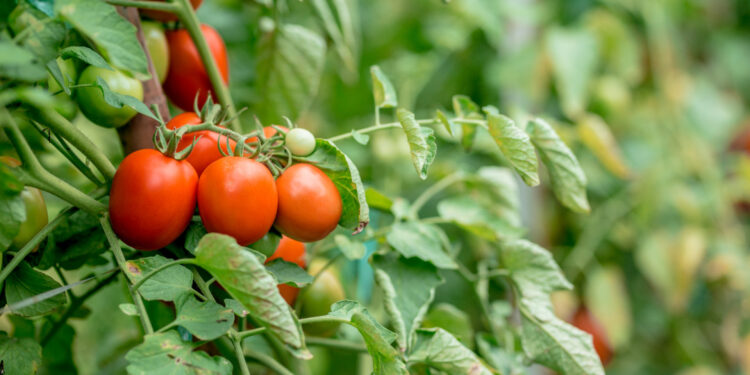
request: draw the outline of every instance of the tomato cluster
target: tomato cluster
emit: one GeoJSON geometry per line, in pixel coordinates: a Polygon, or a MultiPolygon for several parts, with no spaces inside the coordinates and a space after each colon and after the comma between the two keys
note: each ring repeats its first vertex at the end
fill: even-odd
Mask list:
{"type": "MultiPolygon", "coordinates": [[[[341,216],[342,204],[337,188],[328,176],[312,164],[300,163],[290,165],[276,178],[265,164],[245,156],[231,156],[229,150],[234,151],[236,143],[212,131],[205,130],[184,135],[178,146],[178,150],[195,143],[186,160],[176,160],[155,150],[139,150],[127,156],[118,169],[112,183],[109,208],[113,229],[126,244],[141,250],[156,250],[174,241],[187,227],[197,206],[201,220],[208,231],[226,234],[235,238],[240,245],[246,246],[259,240],[274,226],[291,239],[304,242],[318,241],[334,230],[341,216]]],[[[200,117],[193,113],[184,113],[175,117],[165,127],[175,129],[188,125],[201,123],[200,117]]],[[[263,133],[273,135],[276,130],[270,127],[263,133]]],[[[291,141],[290,148],[300,146],[291,141]]]]}

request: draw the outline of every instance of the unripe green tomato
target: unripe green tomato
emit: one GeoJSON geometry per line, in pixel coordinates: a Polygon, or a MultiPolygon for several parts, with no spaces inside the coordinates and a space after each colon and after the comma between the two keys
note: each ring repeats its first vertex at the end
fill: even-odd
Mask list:
{"type": "Polygon", "coordinates": [[[169,56],[168,45],[163,27],[160,23],[148,21],[143,21],[141,25],[146,45],[148,49],[150,57],[153,63],[156,74],[160,83],[163,83],[166,78],[169,65],[169,56]]]}
{"type": "MultiPolygon", "coordinates": [[[[121,108],[117,108],[108,104],[104,99],[103,93],[99,87],[95,86],[79,87],[76,91],[76,99],[80,109],[89,120],[101,126],[113,128],[119,127],[127,123],[137,112],[132,108],[125,106],[121,108]]],[[[82,73],[78,81],[78,85],[95,85],[98,77],[101,77],[107,84],[111,91],[121,94],[132,96],[139,100],[143,100],[143,89],[140,81],[130,77],[119,71],[106,69],[93,66],[89,66],[82,73]]]]}
{"type": "MultiPolygon", "coordinates": [[[[21,248],[48,223],[48,217],[46,205],[42,194],[40,190],[36,188],[26,186],[20,194],[25,206],[25,219],[21,224],[18,232],[11,242],[11,247],[17,250],[21,248]]],[[[16,167],[20,165],[19,161],[10,157],[4,156],[0,158],[0,162],[12,167],[16,167]]]]}
{"type": "Polygon", "coordinates": [[[310,154],[315,150],[316,142],[314,135],[308,130],[300,128],[295,128],[288,131],[286,135],[286,145],[294,156],[305,156],[310,154]]]}
{"type": "MultiPolygon", "coordinates": [[[[309,286],[300,296],[301,310],[301,316],[306,317],[320,316],[328,314],[333,304],[346,298],[344,290],[337,274],[329,268],[320,273],[314,283],[309,286]]],[[[330,336],[334,334],[339,327],[339,323],[315,323],[303,325],[305,332],[311,335],[318,336],[330,336]]],[[[314,274],[322,268],[326,263],[319,260],[314,260],[309,267],[310,272],[314,274]]]]}

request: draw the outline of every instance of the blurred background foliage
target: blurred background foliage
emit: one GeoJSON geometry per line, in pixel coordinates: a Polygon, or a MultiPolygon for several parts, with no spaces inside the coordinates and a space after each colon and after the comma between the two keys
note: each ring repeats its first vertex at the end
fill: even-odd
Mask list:
{"type": "MultiPolygon", "coordinates": [[[[218,29],[229,48],[231,89],[236,105],[249,107],[242,122],[249,127],[255,114],[265,122],[281,123],[277,107],[268,101],[285,90],[311,93],[310,99],[287,98],[299,123],[323,138],[374,124],[369,66],[378,64],[396,86],[400,105],[428,119],[437,108],[450,109],[453,94],[465,94],[481,105],[495,105],[522,124],[533,115],[553,120],[557,130],[572,147],[587,175],[592,214],[583,215],[564,210],[544,187],[529,188],[519,182],[523,224],[530,229],[529,238],[549,248],[577,289],[554,296],[560,316],[568,318],[584,303],[603,327],[614,355],[606,370],[610,374],[750,374],[750,256],[746,237],[750,202],[750,138],[741,133],[750,128],[747,106],[750,101],[750,5],[746,0],[600,0],[539,1],[532,0],[374,1],[340,0],[277,0],[276,12],[263,1],[207,0],[198,12],[200,19],[218,29]],[[307,44],[325,43],[326,54],[299,54],[290,46],[295,65],[264,52],[274,28],[297,24],[316,32],[307,44]],[[338,33],[321,20],[325,10],[343,6],[350,14],[333,13],[338,33]],[[293,80],[274,80],[258,73],[290,68],[293,80]]],[[[76,320],[61,332],[72,340],[75,328],[74,357],[82,373],[121,373],[124,353],[139,341],[136,325],[110,302],[122,297],[124,285],[111,285],[90,300],[89,320],[76,320]]],[[[357,163],[366,183],[391,197],[414,198],[429,185],[414,174],[405,140],[399,131],[374,133],[366,147],[350,140],[339,144],[357,163]]],[[[451,327],[452,332],[472,343],[476,306],[461,279],[447,275],[425,324],[451,327]]],[[[440,153],[429,173],[431,182],[458,169],[476,171],[480,166],[505,163],[487,137],[478,137],[474,154],[465,153],[461,145],[441,130],[440,153]]],[[[349,296],[373,300],[371,270],[363,262],[347,265],[342,272],[349,296]]],[[[314,373],[349,374],[357,371],[356,354],[315,351],[314,373]]],[[[79,115],[76,121],[116,159],[123,155],[113,131],[96,128],[79,115]]],[[[449,231],[467,264],[493,250],[458,231],[449,231]]],[[[41,161],[57,174],[75,176],[75,172],[51,151],[41,161]]],[[[384,111],[381,122],[396,121],[391,112],[384,111]]],[[[469,194],[458,187],[441,195],[469,194]]],[[[425,214],[437,212],[434,202],[425,207],[425,214]]],[[[170,311],[157,303],[149,308],[170,311]]]]}

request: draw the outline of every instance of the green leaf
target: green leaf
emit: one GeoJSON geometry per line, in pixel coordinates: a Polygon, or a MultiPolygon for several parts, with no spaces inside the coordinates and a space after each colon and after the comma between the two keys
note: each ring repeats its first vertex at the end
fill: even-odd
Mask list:
{"type": "Polygon", "coordinates": [[[520,353],[509,352],[508,350],[498,345],[490,334],[485,334],[477,337],[477,351],[487,363],[502,374],[525,374],[525,369],[527,366],[523,364],[523,359],[520,353]]]}
{"type": "Polygon", "coordinates": [[[122,108],[124,105],[132,108],[138,112],[153,119],[158,121],[158,119],[144,103],[136,98],[129,95],[122,94],[112,91],[107,84],[101,77],[97,77],[97,80],[95,86],[100,88],[103,94],[103,97],[106,103],[116,108],[122,108]]]}
{"type": "MultiPolygon", "coordinates": [[[[463,119],[483,119],[479,106],[468,97],[464,95],[454,95],[452,101],[453,109],[456,117],[463,119]]],[[[462,135],[461,142],[463,149],[470,150],[473,145],[477,126],[476,124],[461,123],[462,135]]]]}
{"type": "Polygon", "coordinates": [[[436,145],[434,133],[431,128],[425,128],[420,126],[415,119],[415,114],[400,108],[397,111],[397,117],[406,135],[411,154],[411,158],[413,162],[418,174],[421,179],[426,179],[428,170],[435,158],[437,145],[436,145]]]}
{"type": "Polygon", "coordinates": [[[362,258],[365,254],[366,249],[363,243],[358,241],[353,241],[347,236],[338,234],[340,235],[335,235],[334,240],[337,246],[347,259],[353,260],[357,260],[362,258]]]}
{"type": "Polygon", "coordinates": [[[373,364],[373,369],[372,373],[378,375],[409,375],[406,366],[400,359],[400,352],[394,348],[391,344],[396,338],[396,334],[388,330],[375,320],[370,314],[365,307],[355,301],[345,300],[336,303],[332,306],[330,316],[337,317],[345,320],[359,331],[365,342],[368,351],[372,358],[373,364]]]}
{"type": "Polygon", "coordinates": [[[576,157],[560,138],[553,128],[545,121],[539,118],[530,122],[527,128],[533,143],[539,152],[541,159],[547,168],[550,176],[552,188],[557,198],[563,205],[576,212],[587,213],[590,209],[586,194],[586,177],[576,157]]]}
{"type": "Polygon", "coordinates": [[[368,187],[365,192],[367,205],[371,207],[383,211],[390,212],[393,202],[390,198],[374,188],[368,187]]]}
{"type": "Polygon", "coordinates": [[[440,229],[432,225],[418,222],[407,222],[394,224],[391,231],[386,235],[386,239],[389,245],[404,256],[408,258],[416,257],[433,264],[438,268],[451,269],[457,268],[456,264],[450,256],[446,253],[441,236],[446,236],[440,229]]]}
{"type": "Polygon", "coordinates": [[[184,245],[187,250],[192,254],[194,254],[196,249],[199,242],[202,238],[207,232],[206,228],[203,226],[202,222],[191,222],[188,228],[185,233],[185,241],[184,245]]]}
{"type": "Polygon", "coordinates": [[[137,39],[135,26],[120,15],[114,6],[98,0],[57,0],[55,4],[55,12],[58,16],[67,21],[77,30],[94,44],[99,52],[116,68],[130,73],[141,81],[150,77],[146,57],[137,39]]]}
{"type": "Polygon", "coordinates": [[[26,10],[17,17],[16,22],[23,29],[24,37],[18,41],[20,46],[29,51],[39,59],[39,62],[44,64],[56,58],[58,48],[62,43],[66,36],[66,26],[60,21],[51,19],[48,15],[34,10],[24,4],[19,6],[27,6],[26,10]]]}
{"type": "Polygon", "coordinates": [[[528,134],[515,125],[512,119],[499,114],[488,113],[487,118],[488,130],[491,135],[503,154],[522,178],[527,185],[532,186],[539,185],[538,166],[537,156],[528,134]]]}
{"type": "MultiPolygon", "coordinates": [[[[26,220],[26,211],[25,204],[19,192],[6,191],[6,193],[0,193],[0,253],[9,248],[20,229],[21,224],[26,220]]],[[[10,179],[16,177],[11,173],[7,174],[0,174],[0,177],[9,177],[9,183],[3,182],[10,189],[14,189],[15,183],[11,183],[10,179]]],[[[0,168],[7,168],[4,164],[0,163],[0,168]]]]}
{"type": "Polygon", "coordinates": [[[524,229],[509,222],[502,217],[491,211],[492,207],[489,205],[480,203],[471,196],[463,195],[444,199],[439,202],[437,207],[440,217],[454,222],[464,229],[476,235],[489,240],[512,238],[516,238],[524,234],[524,229]]]}
{"type": "Polygon", "coordinates": [[[208,341],[213,340],[227,333],[234,323],[234,314],[231,308],[224,307],[214,302],[210,301],[199,302],[194,296],[187,296],[177,304],[177,317],[173,323],[183,327],[199,339],[208,341]]]}
{"type": "MultiPolygon", "coordinates": [[[[183,295],[191,294],[193,280],[192,273],[189,269],[181,265],[173,265],[159,272],[150,278],[141,285],[138,290],[141,295],[147,300],[153,300],[176,301],[183,295]]],[[[131,260],[126,262],[127,275],[133,283],[137,282],[153,270],[163,265],[170,263],[175,261],[166,258],[160,255],[142,258],[131,260]]]]}
{"type": "MultiPolygon", "coordinates": [[[[59,283],[45,274],[34,270],[28,263],[22,262],[10,275],[5,283],[5,291],[6,301],[8,305],[12,305],[16,303],[38,295],[53,289],[61,287],[59,283]]],[[[62,307],[67,303],[67,296],[63,293],[43,300],[32,305],[24,307],[12,312],[25,317],[34,317],[49,314],[62,307]]]]}
{"type": "Polygon", "coordinates": [[[118,305],[119,309],[126,315],[131,316],[136,316],[139,314],[135,305],[131,303],[124,303],[118,305]]]}
{"type": "Polygon", "coordinates": [[[462,374],[491,375],[492,373],[474,353],[448,332],[440,328],[434,328],[432,329],[421,329],[417,331],[417,342],[414,348],[408,356],[410,365],[415,364],[425,365],[444,372],[448,374],[462,374]]]}
{"type": "Polygon", "coordinates": [[[236,315],[240,317],[244,317],[248,315],[249,311],[239,302],[233,299],[225,299],[224,301],[226,307],[231,309],[234,313],[236,315]]]}
{"type": "Polygon", "coordinates": [[[453,135],[453,131],[452,129],[454,125],[451,119],[450,119],[440,110],[436,110],[436,119],[443,125],[447,132],[451,135],[453,135]]]}
{"type": "Polygon", "coordinates": [[[569,118],[575,118],[584,111],[588,103],[589,83],[595,71],[598,61],[598,49],[596,37],[589,31],[583,28],[573,29],[566,29],[557,27],[549,30],[546,36],[546,49],[550,59],[557,89],[561,97],[563,111],[569,118]]]}
{"type": "Polygon", "coordinates": [[[425,317],[421,327],[426,328],[439,328],[443,329],[455,337],[465,346],[472,349],[474,345],[474,331],[470,316],[465,312],[451,304],[445,303],[440,303],[433,307],[425,317]]]}
{"type": "Polygon", "coordinates": [[[378,66],[371,66],[370,70],[373,86],[373,94],[375,99],[375,103],[378,108],[392,108],[397,106],[397,98],[395,89],[388,78],[378,66]]]}
{"type": "Polygon", "coordinates": [[[328,0],[311,0],[310,3],[315,9],[322,22],[326,32],[335,45],[335,51],[346,70],[344,77],[353,78],[352,76],[356,76],[359,61],[357,41],[357,35],[355,35],[355,27],[354,23],[355,17],[352,17],[350,6],[348,0],[333,0],[332,4],[336,12],[335,17],[328,0]]]}
{"type": "MultiPolygon", "coordinates": [[[[78,372],[74,362],[73,345],[76,333],[73,327],[69,324],[63,324],[44,346],[42,352],[42,356],[43,364],[46,369],[54,369],[54,374],[77,374],[78,372]]],[[[42,327],[42,337],[46,336],[52,327],[54,322],[48,321],[42,327]]]]}
{"type": "Polygon", "coordinates": [[[426,312],[435,295],[435,288],[443,282],[436,267],[429,263],[414,258],[408,259],[392,253],[385,256],[375,256],[372,263],[375,268],[375,280],[385,296],[385,307],[391,319],[391,323],[398,335],[397,341],[400,348],[403,352],[412,345],[414,331],[419,327],[426,312]]]}
{"type": "Polygon", "coordinates": [[[106,69],[112,70],[112,68],[100,54],[90,48],[83,46],[70,46],[65,48],[60,51],[61,57],[65,59],[75,58],[84,62],[90,65],[106,69]]]}
{"type": "Polygon", "coordinates": [[[10,42],[0,41],[0,77],[30,82],[35,82],[47,78],[47,73],[44,67],[31,52],[10,42]]]}
{"type": "Polygon", "coordinates": [[[143,343],[130,350],[125,357],[128,362],[127,371],[129,375],[144,375],[159,374],[182,375],[208,374],[215,375],[232,375],[232,364],[224,358],[219,356],[213,357],[202,351],[194,351],[194,345],[189,342],[184,342],[176,331],[167,331],[169,332],[146,335],[143,343]]]}
{"type": "Polygon", "coordinates": [[[356,165],[339,149],[329,141],[318,138],[315,150],[312,154],[304,158],[305,161],[315,165],[319,168],[333,181],[342,199],[342,213],[339,225],[347,229],[353,230],[355,234],[361,232],[369,222],[369,208],[366,201],[365,190],[356,165]]]}
{"type": "Polygon", "coordinates": [[[277,258],[265,265],[267,270],[273,274],[279,284],[286,284],[297,287],[302,287],[313,282],[313,277],[305,271],[305,270],[295,263],[289,262],[279,258],[277,258]]]}
{"type": "Polygon", "coordinates": [[[255,321],[261,326],[267,327],[271,333],[281,340],[295,356],[305,359],[310,357],[310,353],[306,350],[302,329],[296,317],[279,293],[276,281],[254,254],[239,246],[232,237],[215,233],[209,233],[200,241],[195,253],[197,263],[211,274],[234,299],[238,301],[244,306],[255,321]]]}
{"type": "Polygon", "coordinates": [[[75,269],[79,268],[83,265],[89,263],[105,252],[109,249],[104,232],[99,228],[95,228],[84,233],[85,235],[73,238],[63,243],[57,242],[54,252],[49,256],[53,257],[55,262],[65,269],[75,269]]]}
{"type": "Polygon", "coordinates": [[[368,134],[364,134],[355,129],[354,128],[351,132],[352,138],[357,142],[362,145],[367,145],[370,139],[370,137],[368,134]]]}
{"type": "Polygon", "coordinates": [[[0,336],[0,363],[3,363],[4,374],[23,375],[32,375],[36,374],[40,367],[42,362],[42,348],[33,338],[13,338],[0,336]]]}
{"type": "Polygon", "coordinates": [[[325,61],[326,46],[324,40],[320,36],[301,26],[295,25],[281,25],[275,30],[263,36],[258,46],[257,63],[258,91],[263,93],[262,99],[257,106],[257,112],[261,113],[263,121],[279,121],[283,115],[293,119],[297,118],[311,103],[317,92],[325,61]]]}

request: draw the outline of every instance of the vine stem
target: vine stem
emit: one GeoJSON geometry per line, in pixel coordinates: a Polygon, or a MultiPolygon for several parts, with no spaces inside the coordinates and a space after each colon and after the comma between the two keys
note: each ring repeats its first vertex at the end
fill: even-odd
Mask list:
{"type": "Polygon", "coordinates": [[[24,184],[38,188],[53,194],[89,213],[96,215],[107,210],[107,206],[85,194],[49,172],[41,165],[21,132],[12,116],[5,107],[0,110],[0,116],[3,121],[6,134],[21,158],[22,164],[21,168],[25,173],[20,176],[21,180],[24,184]]]}
{"type": "MultiPolygon", "coordinates": [[[[325,315],[319,316],[299,319],[300,324],[306,324],[326,322],[350,323],[348,320],[341,318],[325,315]]],[[[239,339],[243,339],[247,337],[262,333],[268,329],[265,327],[260,327],[254,329],[243,331],[238,332],[235,334],[239,339]]]]}
{"type": "MultiPolygon", "coordinates": [[[[260,352],[250,351],[247,356],[248,358],[253,359],[280,375],[295,375],[272,357],[260,352]]],[[[243,360],[239,363],[245,363],[245,361],[243,360]]],[[[247,365],[245,364],[245,368],[247,365]]]]}
{"type": "Polygon", "coordinates": [[[178,7],[171,3],[162,2],[154,1],[142,1],[120,0],[106,0],[106,2],[112,5],[127,7],[131,7],[156,10],[177,13],[178,7]]]}
{"type": "MultiPolygon", "coordinates": [[[[373,132],[385,129],[396,128],[401,128],[402,126],[400,122],[393,122],[378,125],[377,124],[372,126],[356,130],[357,133],[364,134],[373,132]]],[[[326,139],[329,141],[334,142],[347,139],[352,137],[352,132],[348,132],[332,137],[326,139]]],[[[417,123],[422,124],[431,124],[437,122],[433,119],[422,119],[417,121],[417,123]]]]}
{"type": "Polygon", "coordinates": [[[415,199],[410,209],[408,217],[416,219],[419,211],[428,201],[439,193],[455,183],[462,181],[464,177],[462,173],[456,172],[443,178],[431,186],[415,199]]]}
{"type": "MultiPolygon", "coordinates": [[[[116,261],[124,276],[128,274],[124,255],[120,246],[119,241],[110,224],[108,219],[108,215],[105,214],[100,217],[100,223],[104,231],[116,261]]],[[[154,331],[140,294],[129,286],[130,293],[138,312],[139,317],[145,333],[151,335],[154,331]]]]}
{"type": "Polygon", "coordinates": [[[229,117],[232,118],[230,125],[233,130],[240,131],[242,128],[228,88],[221,75],[201,29],[199,21],[192,6],[188,0],[169,0],[177,9],[176,13],[190,35],[202,61],[204,67],[208,75],[215,93],[220,104],[228,110],[229,117]]]}
{"type": "Polygon", "coordinates": [[[155,275],[159,272],[163,271],[163,270],[176,265],[187,264],[194,264],[195,262],[193,258],[184,258],[186,259],[181,259],[173,261],[169,263],[164,264],[152,270],[146,274],[134,284],[133,284],[131,288],[133,291],[137,291],[146,281],[155,275]]]}
{"type": "Polygon", "coordinates": [[[332,348],[358,352],[367,352],[367,348],[365,346],[358,343],[340,340],[318,337],[307,337],[306,342],[308,345],[321,346],[332,348]]]}
{"type": "Polygon", "coordinates": [[[243,375],[250,375],[250,372],[246,362],[244,352],[243,352],[241,340],[239,338],[233,337],[232,340],[233,345],[237,359],[240,365],[240,370],[243,375]]]}
{"type": "Polygon", "coordinates": [[[72,144],[76,148],[87,158],[88,158],[107,180],[111,180],[114,176],[116,169],[106,155],[83,133],[57,112],[49,110],[40,110],[33,113],[34,117],[38,117],[40,123],[44,124],[59,134],[72,144]]]}

